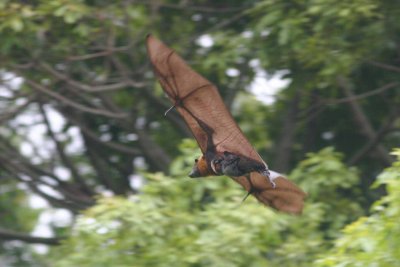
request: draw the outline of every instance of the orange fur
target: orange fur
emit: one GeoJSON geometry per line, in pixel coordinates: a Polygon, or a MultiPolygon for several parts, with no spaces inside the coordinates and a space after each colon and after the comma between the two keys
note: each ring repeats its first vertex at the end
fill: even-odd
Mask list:
{"type": "Polygon", "coordinates": [[[201,175],[202,177],[216,175],[211,168],[210,168],[204,155],[201,155],[197,160],[196,165],[197,169],[201,175]]]}

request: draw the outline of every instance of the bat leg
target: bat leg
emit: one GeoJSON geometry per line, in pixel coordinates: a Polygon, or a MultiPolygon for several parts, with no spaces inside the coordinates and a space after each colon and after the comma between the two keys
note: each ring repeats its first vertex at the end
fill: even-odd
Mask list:
{"type": "Polygon", "coordinates": [[[260,174],[267,177],[269,180],[273,188],[276,188],[276,184],[272,178],[268,169],[267,169],[260,171],[260,174]]]}
{"type": "Polygon", "coordinates": [[[248,191],[248,192],[242,200],[241,203],[244,203],[245,201],[252,192],[253,191],[248,191]]]}
{"type": "Polygon", "coordinates": [[[254,192],[254,188],[252,182],[250,178],[250,174],[249,174],[245,176],[249,183],[250,184],[250,188],[245,197],[243,198],[242,203],[247,199],[249,195],[250,195],[254,192]]]}

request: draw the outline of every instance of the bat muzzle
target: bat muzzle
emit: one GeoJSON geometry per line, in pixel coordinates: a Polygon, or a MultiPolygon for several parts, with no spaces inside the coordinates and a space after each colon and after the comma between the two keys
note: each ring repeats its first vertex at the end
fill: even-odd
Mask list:
{"type": "Polygon", "coordinates": [[[196,168],[194,167],[189,174],[189,177],[192,178],[197,178],[201,177],[201,175],[200,171],[196,168]]]}

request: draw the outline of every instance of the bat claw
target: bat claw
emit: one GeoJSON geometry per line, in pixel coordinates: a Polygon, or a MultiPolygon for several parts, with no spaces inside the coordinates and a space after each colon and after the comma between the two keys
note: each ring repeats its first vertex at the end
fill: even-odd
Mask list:
{"type": "Polygon", "coordinates": [[[175,105],[171,106],[167,111],[165,111],[164,115],[165,117],[168,113],[169,112],[174,108],[175,108],[175,105]]]}

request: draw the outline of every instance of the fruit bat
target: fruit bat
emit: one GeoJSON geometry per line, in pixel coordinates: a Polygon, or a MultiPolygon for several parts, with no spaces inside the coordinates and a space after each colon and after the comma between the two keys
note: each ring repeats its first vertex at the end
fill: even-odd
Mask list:
{"type": "Polygon", "coordinates": [[[189,176],[193,178],[200,177],[225,175],[229,176],[243,187],[249,193],[262,203],[277,210],[295,214],[301,214],[304,203],[305,193],[294,184],[277,172],[269,170],[267,165],[246,138],[230,114],[217,90],[216,86],[189,67],[181,57],[159,40],[149,34],[146,41],[148,54],[154,71],[163,89],[174,105],[170,108],[175,108],[183,118],[194,136],[203,154],[197,159],[189,176]]]}

